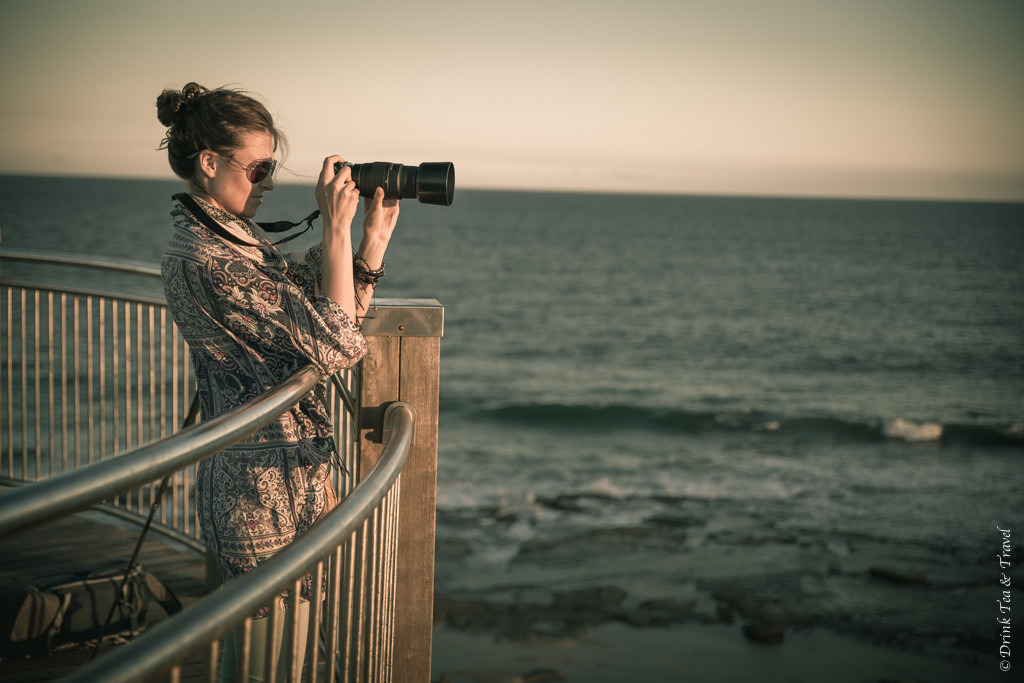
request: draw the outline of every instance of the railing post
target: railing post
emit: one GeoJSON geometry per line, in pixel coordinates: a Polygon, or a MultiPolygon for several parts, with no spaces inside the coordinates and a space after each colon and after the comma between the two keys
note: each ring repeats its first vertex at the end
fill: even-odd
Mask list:
{"type": "Polygon", "coordinates": [[[368,354],[363,360],[360,425],[360,479],[374,465],[382,449],[380,427],[387,404],[396,400],[412,404],[417,418],[413,442],[401,476],[392,672],[392,681],[403,682],[430,681],[433,615],[440,341],[443,331],[443,308],[436,300],[382,300],[373,305],[361,327],[368,343],[368,354]]]}

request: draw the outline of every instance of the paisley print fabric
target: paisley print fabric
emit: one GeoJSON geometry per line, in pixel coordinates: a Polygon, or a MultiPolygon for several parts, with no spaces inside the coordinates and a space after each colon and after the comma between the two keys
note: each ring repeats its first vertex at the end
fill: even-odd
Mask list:
{"type": "MultiPolygon", "coordinates": [[[[304,254],[284,256],[278,249],[237,246],[217,237],[175,200],[171,212],[174,230],[161,264],[167,303],[177,326],[190,347],[203,419],[213,418],[268,390],[302,367],[312,363],[327,375],[354,364],[367,352],[364,338],[339,305],[321,295],[321,251],[318,245],[304,254]]],[[[340,465],[322,383],[279,419],[233,446],[199,463],[196,486],[200,528],[205,542],[219,560],[221,574],[226,581],[252,570],[286,545],[334,505],[330,468],[340,465]]],[[[201,207],[220,224],[247,241],[268,244],[249,223],[198,200],[201,207]]]]}

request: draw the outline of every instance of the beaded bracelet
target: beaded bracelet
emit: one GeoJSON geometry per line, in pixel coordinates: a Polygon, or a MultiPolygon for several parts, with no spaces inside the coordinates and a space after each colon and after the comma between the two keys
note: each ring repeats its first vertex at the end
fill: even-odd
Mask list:
{"type": "Polygon", "coordinates": [[[354,255],[353,260],[354,275],[358,281],[369,286],[376,287],[379,281],[385,274],[385,265],[383,261],[379,269],[370,270],[367,263],[361,256],[354,255]]]}

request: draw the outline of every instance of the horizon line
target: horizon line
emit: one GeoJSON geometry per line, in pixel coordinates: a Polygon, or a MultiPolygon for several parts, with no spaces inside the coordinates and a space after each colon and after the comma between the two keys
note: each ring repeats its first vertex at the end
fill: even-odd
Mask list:
{"type": "MultiPolygon", "coordinates": [[[[585,195],[610,195],[633,196],[735,198],[813,200],[856,201],[868,201],[1024,204],[1024,194],[1016,197],[1006,196],[981,197],[968,195],[946,196],[903,194],[836,193],[791,191],[769,192],[717,190],[640,190],[632,189],[533,187],[526,186],[514,187],[471,183],[467,185],[460,185],[458,189],[471,192],[492,192],[585,195]]],[[[163,182],[185,182],[174,176],[140,174],[128,175],[111,175],[99,173],[62,173],[0,170],[0,177],[45,178],[72,180],[97,180],[163,182]]],[[[281,186],[307,186],[315,184],[315,180],[280,180],[275,183],[281,186]]]]}

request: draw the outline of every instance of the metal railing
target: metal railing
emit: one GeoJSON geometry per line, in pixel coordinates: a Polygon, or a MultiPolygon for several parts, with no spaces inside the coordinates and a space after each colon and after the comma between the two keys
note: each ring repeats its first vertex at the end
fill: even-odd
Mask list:
{"type": "MultiPolygon", "coordinates": [[[[161,439],[181,428],[193,393],[187,345],[169,318],[164,299],[68,286],[55,286],[0,277],[3,330],[0,347],[0,484],[15,485],[36,481],[123,454],[140,445],[161,439]]],[[[196,474],[194,464],[174,470],[154,529],[202,552],[193,493],[196,474]]],[[[159,282],[160,269],[134,262],[2,250],[2,262],[27,263],[41,269],[72,267],[98,273],[159,282]]],[[[358,370],[339,373],[328,386],[328,400],[333,412],[340,456],[350,471],[356,457],[354,429],[358,408],[352,397],[359,390],[358,370]]],[[[136,521],[146,519],[159,488],[159,478],[114,491],[102,504],[104,511],[136,521]]],[[[340,495],[348,492],[354,484],[342,479],[340,495]]]]}
{"type": "MultiPolygon", "coordinates": [[[[0,338],[0,483],[20,486],[0,494],[0,536],[105,499],[105,509],[141,521],[154,503],[159,478],[172,476],[170,505],[164,505],[154,527],[179,538],[201,553],[192,492],[197,461],[254,431],[294,403],[322,378],[308,367],[250,404],[174,436],[168,436],[182,420],[191,389],[186,346],[169,320],[162,300],[68,287],[59,288],[0,278],[5,328],[0,338]]],[[[361,414],[366,395],[377,401],[380,387],[363,388],[359,370],[336,375],[328,388],[342,460],[353,475],[337,482],[342,505],[271,561],[138,639],[131,647],[103,657],[76,679],[147,680],[169,668],[174,681],[188,652],[209,647],[209,676],[216,679],[220,638],[241,622],[248,651],[249,613],[271,601],[287,605],[286,614],[298,614],[300,580],[312,575],[308,656],[299,657],[299,625],[291,624],[283,659],[289,663],[290,679],[297,679],[304,658],[306,676],[334,680],[404,680],[408,671],[429,671],[429,593],[423,595],[432,583],[433,515],[417,509],[433,501],[433,488],[413,494],[413,512],[430,528],[404,534],[407,559],[396,556],[399,529],[410,520],[399,508],[400,473],[412,440],[414,406],[394,401],[387,414],[392,437],[382,449],[373,445],[378,407],[361,414]],[[412,594],[420,605],[411,618],[394,621],[396,596],[412,594]],[[395,650],[396,635],[417,645],[395,650]],[[360,458],[360,428],[367,455],[360,458]],[[285,603],[275,597],[285,590],[291,597],[285,603]]],[[[436,476],[436,338],[433,343],[411,342],[408,348],[424,355],[427,376],[413,399],[428,409],[427,432],[434,442],[416,449],[415,481],[436,476]]],[[[443,309],[433,302],[382,308],[378,325],[384,336],[440,337],[443,309]]],[[[149,277],[159,270],[141,264],[100,262],[5,251],[0,259],[94,267],[149,277]]],[[[376,346],[387,370],[389,349],[401,353],[401,340],[376,346]]],[[[271,632],[281,613],[271,610],[271,632]]],[[[269,665],[278,655],[268,649],[269,665]]]]}
{"type": "MultiPolygon", "coordinates": [[[[53,286],[4,278],[1,290],[4,330],[0,343],[0,428],[3,432],[0,482],[9,485],[37,481],[127,452],[137,446],[166,436],[182,426],[192,389],[187,346],[170,320],[163,299],[107,292],[75,286],[53,286]]],[[[79,278],[56,267],[74,266],[87,272],[114,273],[159,282],[159,268],[126,262],[88,260],[66,256],[4,251],[0,255],[4,263],[32,263],[32,276],[53,279],[56,274],[76,281],[95,282],[95,278],[79,278]]],[[[176,472],[161,510],[160,528],[201,552],[194,506],[189,503],[196,473],[194,465],[176,472]]],[[[106,510],[136,518],[147,514],[156,492],[156,484],[120,490],[105,503],[106,510]]]]}
{"type": "MultiPolygon", "coordinates": [[[[287,680],[301,679],[304,665],[308,680],[392,681],[394,599],[396,582],[395,559],[401,472],[412,440],[415,414],[407,403],[394,403],[385,414],[385,425],[391,434],[383,454],[369,474],[336,509],[252,573],[232,581],[223,588],[137,638],[130,648],[119,648],[67,679],[79,683],[102,680],[109,683],[151,681],[169,670],[172,681],[180,677],[180,666],[193,652],[209,647],[209,680],[218,679],[220,638],[240,624],[247,635],[251,629],[251,614],[265,604],[277,604],[283,591],[287,591],[286,608],[292,615],[299,613],[301,581],[312,574],[308,623],[292,623],[283,636],[284,648],[279,652],[265,643],[268,673],[277,671],[277,657],[283,657],[287,680]],[[300,631],[306,628],[312,636],[306,653],[299,652],[300,631]]],[[[273,622],[283,618],[281,611],[275,608],[267,618],[273,622]]],[[[238,680],[248,680],[247,672],[237,671],[238,680]]],[[[249,643],[246,635],[245,651],[258,645],[249,643]]]]}
{"type": "Polygon", "coordinates": [[[76,512],[119,493],[158,481],[226,448],[270,423],[312,389],[322,377],[314,366],[306,366],[265,394],[217,417],[151,444],[137,448],[117,458],[109,458],[71,469],[28,486],[22,486],[0,496],[0,537],[76,512]]]}

